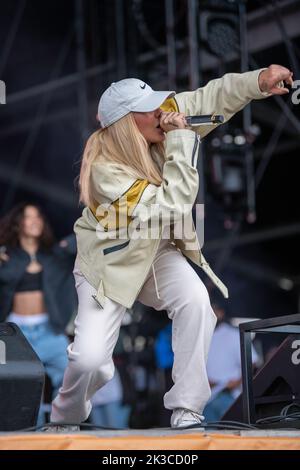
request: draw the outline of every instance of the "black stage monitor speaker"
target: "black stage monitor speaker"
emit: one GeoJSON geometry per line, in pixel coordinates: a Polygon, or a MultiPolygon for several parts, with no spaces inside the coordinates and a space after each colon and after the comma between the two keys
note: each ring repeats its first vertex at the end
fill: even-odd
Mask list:
{"type": "Polygon", "coordinates": [[[12,431],[24,429],[36,425],[37,418],[42,394],[45,374],[43,365],[25,337],[17,326],[13,323],[0,323],[0,431],[12,431]]]}
{"type": "MultiPolygon", "coordinates": [[[[255,406],[256,421],[262,419],[280,415],[284,407],[292,403],[298,405],[295,407],[291,407],[288,413],[300,412],[300,335],[290,335],[282,342],[274,354],[258,372],[253,379],[253,387],[255,406]]],[[[243,422],[242,401],[242,393],[223,416],[221,420],[231,420],[243,422]]],[[[276,428],[283,427],[287,427],[300,428],[300,418],[289,422],[285,421],[270,422],[262,425],[262,427],[276,428]]]]}

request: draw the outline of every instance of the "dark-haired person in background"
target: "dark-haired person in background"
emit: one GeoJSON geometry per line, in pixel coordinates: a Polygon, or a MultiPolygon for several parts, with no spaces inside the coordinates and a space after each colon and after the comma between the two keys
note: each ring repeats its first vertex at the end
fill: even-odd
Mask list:
{"type": "Polygon", "coordinates": [[[55,395],[62,382],[64,370],[67,364],[67,358],[66,349],[68,345],[68,339],[64,332],[66,326],[76,307],[76,293],[72,273],[76,250],[76,241],[73,235],[56,244],[50,227],[41,209],[36,204],[22,203],[14,207],[0,222],[0,321],[10,321],[18,325],[43,363],[52,385],[55,395]]]}

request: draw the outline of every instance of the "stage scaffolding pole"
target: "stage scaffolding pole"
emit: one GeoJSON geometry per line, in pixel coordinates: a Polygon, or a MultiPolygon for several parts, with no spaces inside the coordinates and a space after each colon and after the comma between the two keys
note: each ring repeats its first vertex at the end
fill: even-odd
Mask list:
{"type": "Polygon", "coordinates": [[[167,51],[168,78],[168,86],[169,90],[176,90],[176,48],[175,31],[174,8],[174,0],[165,0],[165,5],[166,27],[167,51]]]}
{"type": "Polygon", "coordinates": [[[84,15],[83,0],[75,0],[75,22],[77,53],[77,62],[78,78],[77,85],[78,107],[78,116],[80,128],[80,132],[82,143],[84,143],[87,138],[88,134],[88,102],[86,80],[86,67],[85,44],[84,15]]]}

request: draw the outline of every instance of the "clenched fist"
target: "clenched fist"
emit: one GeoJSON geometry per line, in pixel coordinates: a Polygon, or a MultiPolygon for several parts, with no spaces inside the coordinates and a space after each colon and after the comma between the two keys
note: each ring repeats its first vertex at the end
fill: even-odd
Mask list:
{"type": "Polygon", "coordinates": [[[289,93],[289,89],[285,87],[285,84],[292,86],[293,82],[292,78],[293,74],[290,70],[285,67],[275,64],[271,64],[267,69],[262,71],[259,75],[258,81],[261,91],[267,93],[275,95],[281,95],[289,93]]]}
{"type": "Polygon", "coordinates": [[[164,132],[168,132],[175,129],[176,128],[180,129],[184,129],[185,128],[187,124],[185,119],[185,115],[183,113],[175,112],[162,112],[160,116],[160,127],[164,132]]]}

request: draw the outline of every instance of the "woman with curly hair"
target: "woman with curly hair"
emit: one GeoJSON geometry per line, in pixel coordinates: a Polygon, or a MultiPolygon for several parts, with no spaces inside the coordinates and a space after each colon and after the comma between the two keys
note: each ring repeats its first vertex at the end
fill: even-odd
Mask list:
{"type": "Polygon", "coordinates": [[[76,306],[76,296],[71,275],[76,251],[76,243],[73,235],[55,245],[53,233],[40,207],[35,204],[25,203],[19,203],[0,221],[0,321],[9,321],[18,325],[43,363],[52,384],[54,394],[56,394],[62,381],[64,370],[67,364],[66,349],[69,342],[63,331],[76,306]],[[68,295],[63,294],[68,291],[68,295]]]}

